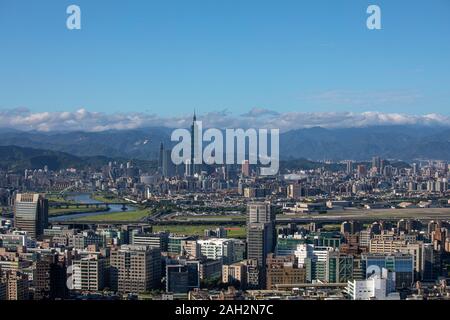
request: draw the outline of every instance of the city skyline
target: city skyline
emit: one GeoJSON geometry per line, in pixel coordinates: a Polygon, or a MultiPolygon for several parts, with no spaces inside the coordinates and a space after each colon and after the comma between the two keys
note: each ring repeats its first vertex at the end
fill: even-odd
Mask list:
{"type": "MultiPolygon", "coordinates": [[[[138,313],[139,306],[163,313],[162,318],[217,318],[248,316],[287,319],[308,309],[335,317],[340,311],[333,299],[344,303],[344,314],[363,316],[384,300],[416,300],[435,309],[436,303],[450,301],[450,25],[448,0],[417,1],[254,0],[130,1],[48,0],[44,1],[0,0],[0,261],[0,306],[18,316],[23,312],[9,301],[36,301],[45,308],[42,315],[58,306],[84,316],[89,300],[104,301],[103,307],[90,303],[103,319],[117,308],[129,314],[138,313]],[[352,300],[370,300],[362,313],[357,312],[352,300]]],[[[396,308],[404,319],[413,308],[396,308]]]]}

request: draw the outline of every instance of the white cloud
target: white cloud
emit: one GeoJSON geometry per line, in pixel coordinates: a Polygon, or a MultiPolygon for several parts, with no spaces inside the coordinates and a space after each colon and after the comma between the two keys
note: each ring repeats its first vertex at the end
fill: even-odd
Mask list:
{"type": "MultiPolygon", "coordinates": [[[[242,115],[234,115],[226,110],[211,112],[199,115],[198,119],[203,121],[204,127],[214,127],[222,129],[229,128],[278,128],[282,131],[319,126],[327,128],[352,127],[360,127],[378,125],[414,125],[412,124],[450,126],[450,117],[438,114],[414,115],[395,113],[367,112],[360,113],[346,112],[318,112],[314,113],[294,112],[279,113],[275,111],[261,108],[255,108],[242,115]]],[[[120,130],[160,126],[171,128],[189,127],[192,120],[191,115],[182,115],[170,117],[162,117],[155,114],[143,113],[119,113],[111,114],[89,111],[85,109],[80,109],[73,112],[33,112],[23,108],[0,111],[0,127],[5,127],[23,130],[54,131],[60,130],[69,131],[79,130],[86,131],[120,130]]]]}

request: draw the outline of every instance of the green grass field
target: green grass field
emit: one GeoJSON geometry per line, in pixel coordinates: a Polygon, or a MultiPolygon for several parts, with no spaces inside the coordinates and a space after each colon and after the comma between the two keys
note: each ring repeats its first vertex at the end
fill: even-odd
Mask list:
{"type": "Polygon", "coordinates": [[[142,210],[131,211],[117,212],[105,214],[95,215],[74,219],[74,221],[85,221],[87,220],[95,222],[109,222],[132,221],[138,221],[148,216],[151,212],[147,209],[140,209],[142,210]]]}
{"type": "Polygon", "coordinates": [[[218,220],[222,221],[226,220],[233,221],[245,221],[247,216],[243,215],[228,215],[224,214],[222,215],[215,215],[195,216],[185,216],[177,217],[175,220],[183,221],[187,220],[191,221],[210,220],[218,220]]]}
{"type": "Polygon", "coordinates": [[[49,216],[56,216],[65,214],[69,214],[74,213],[72,214],[88,212],[94,212],[103,211],[106,209],[102,208],[97,208],[93,207],[89,208],[81,207],[77,208],[76,206],[70,206],[67,208],[52,208],[52,206],[49,210],[49,216]]]}
{"type": "MultiPolygon", "coordinates": [[[[155,232],[162,231],[167,231],[173,233],[187,235],[193,235],[204,236],[204,230],[209,229],[214,229],[220,227],[217,225],[157,225],[152,227],[155,232]]],[[[227,236],[231,238],[245,238],[246,234],[246,230],[245,227],[238,227],[230,226],[227,231],[227,236]]]]}
{"type": "Polygon", "coordinates": [[[75,203],[75,201],[66,199],[63,197],[59,195],[53,194],[46,194],[45,196],[48,201],[51,202],[55,202],[67,204],[75,203]]]}
{"type": "Polygon", "coordinates": [[[92,199],[102,202],[106,203],[110,203],[123,202],[123,199],[121,199],[114,195],[100,193],[96,193],[92,195],[92,199]]]}

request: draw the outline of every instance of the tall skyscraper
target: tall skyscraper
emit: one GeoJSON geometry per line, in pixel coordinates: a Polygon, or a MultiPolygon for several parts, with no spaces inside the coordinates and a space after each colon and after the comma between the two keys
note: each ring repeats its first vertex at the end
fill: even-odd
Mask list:
{"type": "Polygon", "coordinates": [[[159,152],[158,165],[158,169],[161,173],[163,168],[164,151],[164,146],[162,142],[161,141],[159,152]]]}
{"type": "Polygon", "coordinates": [[[26,232],[33,240],[39,239],[43,235],[43,231],[48,225],[48,200],[38,194],[25,193],[27,194],[17,194],[14,207],[14,222],[16,228],[26,232]]]}
{"type": "Polygon", "coordinates": [[[274,210],[272,208],[270,203],[268,202],[252,202],[247,205],[248,219],[248,223],[264,223],[271,222],[275,220],[274,210]]]}
{"type": "Polygon", "coordinates": [[[162,173],[164,177],[172,177],[176,175],[176,167],[171,158],[171,150],[164,150],[163,153],[163,168],[162,173]]]}
{"type": "Polygon", "coordinates": [[[197,122],[196,114],[194,110],[193,121],[191,127],[191,153],[190,166],[191,164],[190,174],[193,175],[200,172],[201,166],[202,165],[196,162],[200,162],[200,159],[197,159],[196,151],[198,150],[202,153],[201,137],[202,139],[201,134],[199,126],[197,122]]]}
{"type": "Polygon", "coordinates": [[[353,161],[349,160],[347,161],[346,162],[346,172],[347,174],[351,174],[353,171],[353,161]]]}
{"type": "Polygon", "coordinates": [[[66,281],[67,277],[65,263],[58,260],[58,255],[54,253],[44,253],[46,254],[41,254],[35,264],[35,268],[33,274],[34,298],[35,300],[48,299],[64,299],[67,295],[67,290],[66,281]]]}
{"type": "Polygon", "coordinates": [[[247,177],[250,176],[250,167],[249,160],[243,160],[241,166],[241,172],[243,177],[247,177]]]}
{"type": "Polygon", "coordinates": [[[274,251],[276,236],[274,211],[269,202],[255,202],[247,205],[248,216],[247,219],[247,259],[256,259],[260,273],[260,287],[265,286],[265,266],[267,255],[274,251]]]}
{"type": "Polygon", "coordinates": [[[372,169],[375,168],[377,169],[377,172],[380,172],[381,168],[381,161],[380,157],[376,156],[372,158],[372,169]]]}

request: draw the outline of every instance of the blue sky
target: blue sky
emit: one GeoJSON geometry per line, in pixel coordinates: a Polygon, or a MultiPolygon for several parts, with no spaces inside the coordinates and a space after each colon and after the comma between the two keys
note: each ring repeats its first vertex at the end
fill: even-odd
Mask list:
{"type": "Polygon", "coordinates": [[[415,1],[411,0],[379,1],[339,0],[320,1],[210,0],[132,0],[128,1],[106,0],[48,0],[44,1],[0,0],[0,110],[26,108],[33,112],[49,112],[74,111],[80,108],[105,113],[129,112],[154,113],[163,116],[187,114],[195,108],[201,113],[224,110],[239,115],[256,107],[282,112],[358,112],[371,111],[415,114],[438,113],[450,116],[450,0],[415,1]],[[369,4],[378,4],[382,11],[382,30],[371,31],[366,28],[366,9],[369,4]],[[82,13],[82,30],[71,31],[66,28],[66,7],[71,4],[80,5],[82,13]]]}

